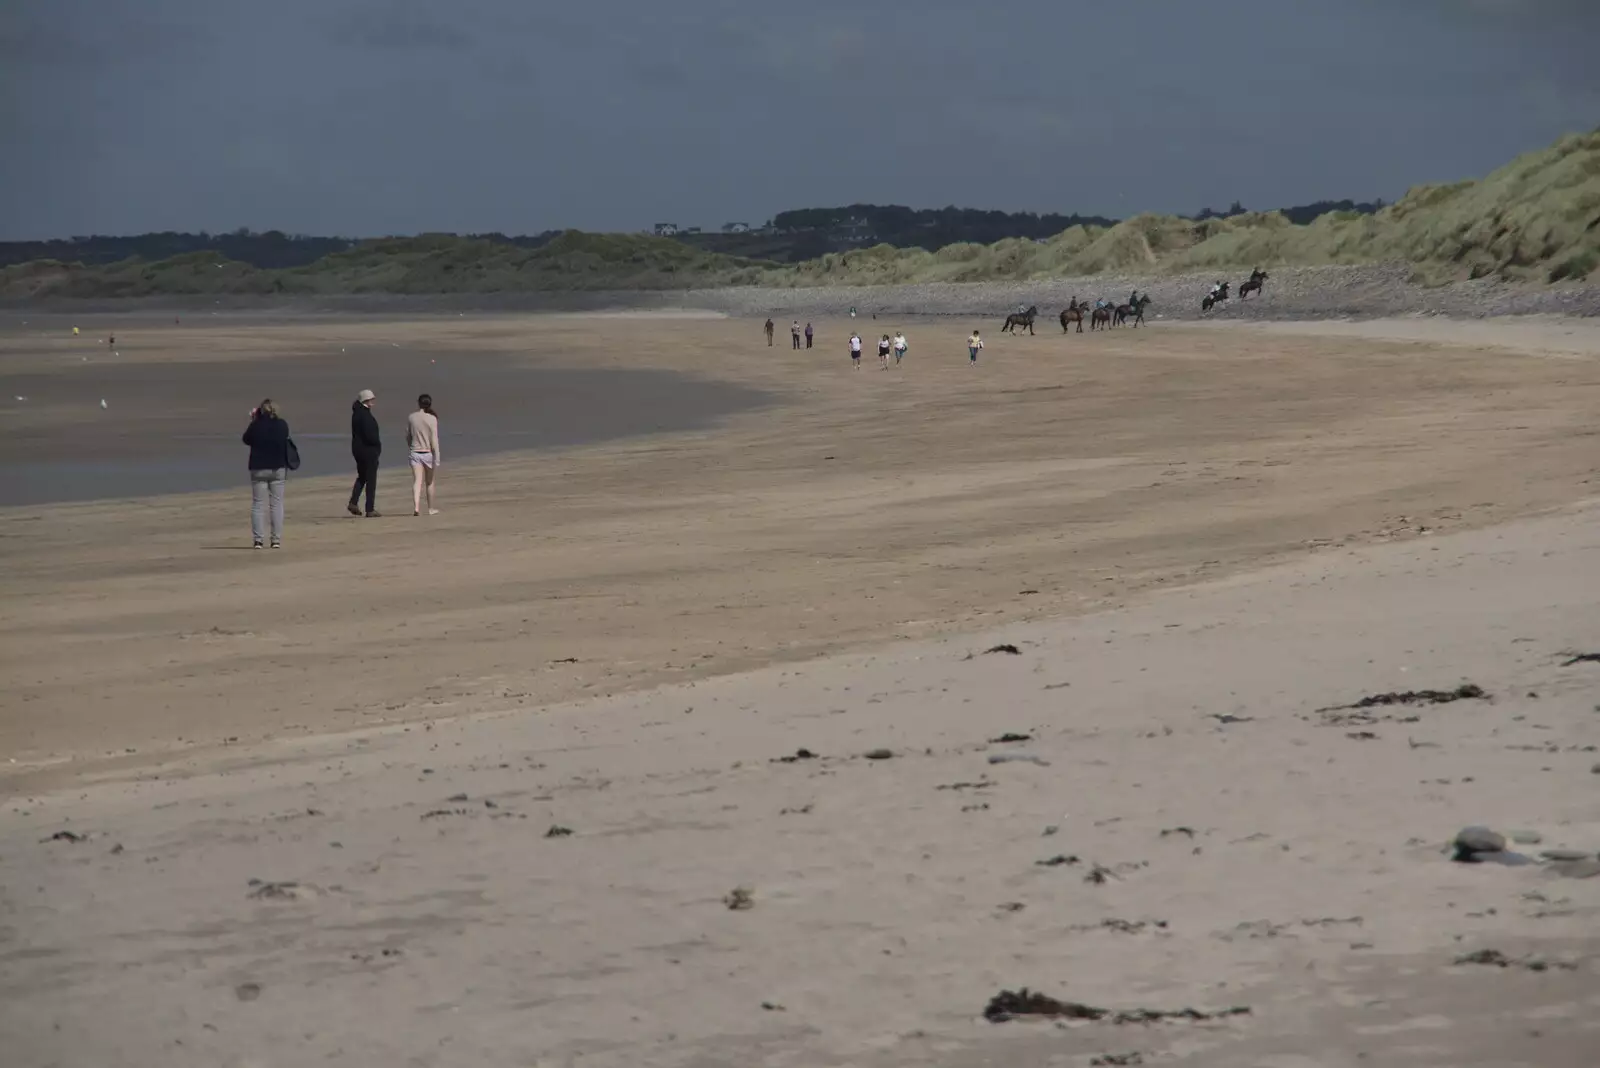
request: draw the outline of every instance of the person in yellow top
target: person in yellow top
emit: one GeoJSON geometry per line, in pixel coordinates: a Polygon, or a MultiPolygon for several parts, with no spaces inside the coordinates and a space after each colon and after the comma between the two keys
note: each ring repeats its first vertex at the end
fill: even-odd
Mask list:
{"type": "Polygon", "coordinates": [[[414,479],[414,515],[420,515],[424,496],[426,497],[429,515],[438,515],[438,510],[434,508],[434,484],[436,470],[440,462],[438,421],[430,394],[423,394],[418,397],[418,410],[409,415],[407,425],[407,442],[414,479]]]}
{"type": "Polygon", "coordinates": [[[979,331],[974,330],[968,340],[969,356],[969,363],[975,365],[978,359],[978,354],[984,346],[979,331]]]}

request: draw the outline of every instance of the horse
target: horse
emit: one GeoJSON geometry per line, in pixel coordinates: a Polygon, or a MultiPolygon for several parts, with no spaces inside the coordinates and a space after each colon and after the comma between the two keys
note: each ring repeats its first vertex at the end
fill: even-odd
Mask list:
{"type": "Polygon", "coordinates": [[[1121,305],[1115,308],[1112,326],[1122,325],[1131,318],[1133,327],[1136,328],[1144,322],[1144,309],[1151,301],[1148,295],[1143,295],[1132,304],[1121,305]]]}
{"type": "Polygon", "coordinates": [[[1030,335],[1034,335],[1034,322],[1038,312],[1037,306],[1031,306],[1025,313],[1015,313],[1008,315],[1002,328],[1002,332],[1011,332],[1015,334],[1020,328],[1028,328],[1030,335]]]}
{"type": "Polygon", "coordinates": [[[1203,299],[1201,303],[1201,308],[1203,312],[1211,310],[1216,304],[1229,299],[1229,283],[1223,283],[1219,292],[1215,296],[1209,292],[1203,299]]]}
{"type": "Polygon", "coordinates": [[[1104,328],[1109,329],[1113,316],[1113,309],[1109,306],[1100,306],[1093,309],[1091,315],[1091,331],[1104,328]]]}
{"type": "Polygon", "coordinates": [[[1064,333],[1068,333],[1068,323],[1075,322],[1079,333],[1083,332],[1084,306],[1079,305],[1074,297],[1068,307],[1060,313],[1060,322],[1064,333]]]}
{"type": "Polygon", "coordinates": [[[1238,291],[1238,295],[1241,300],[1245,299],[1252,292],[1260,293],[1263,289],[1263,283],[1269,277],[1266,272],[1257,269],[1253,271],[1249,280],[1241,284],[1238,291]]]}

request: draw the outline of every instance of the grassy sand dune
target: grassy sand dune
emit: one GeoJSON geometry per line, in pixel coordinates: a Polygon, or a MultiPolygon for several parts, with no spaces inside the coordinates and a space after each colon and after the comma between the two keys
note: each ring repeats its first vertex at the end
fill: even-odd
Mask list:
{"type": "Polygon", "coordinates": [[[1537,283],[1586,280],[1600,268],[1600,135],[1600,131],[1564,137],[1549,148],[1520,157],[1481,180],[1421,186],[1374,215],[1337,211],[1300,226],[1276,211],[1197,221],[1171,216],[1139,215],[1107,228],[1075,226],[1048,240],[1007,239],[990,245],[956,244],[933,251],[886,246],[836,253],[792,266],[735,258],[651,235],[568,233],[537,249],[448,235],[374,239],[301,268],[266,271],[201,252],[152,263],[134,260],[96,268],[45,260],[0,270],[0,296],[11,298],[250,294],[481,293],[593,290],[673,290],[727,286],[789,287],[1019,281],[1132,272],[1148,276],[1267,267],[1408,263],[1418,282],[1433,284],[1481,278],[1537,283]]]}
{"type": "Polygon", "coordinates": [[[1044,242],[1009,240],[986,246],[952,246],[937,253],[881,248],[827,256],[791,269],[795,284],[961,282],[1076,277],[1133,271],[1166,274],[1279,266],[1321,266],[1403,262],[1415,265],[1419,280],[1435,283],[1485,277],[1528,282],[1583,280],[1600,267],[1600,133],[1568,136],[1546,150],[1523,156],[1480,181],[1416,187],[1397,203],[1369,216],[1348,211],[1327,214],[1306,225],[1295,225],[1279,212],[1253,213],[1198,222],[1170,216],[1140,215],[1105,229],[1076,227],[1044,242]]]}

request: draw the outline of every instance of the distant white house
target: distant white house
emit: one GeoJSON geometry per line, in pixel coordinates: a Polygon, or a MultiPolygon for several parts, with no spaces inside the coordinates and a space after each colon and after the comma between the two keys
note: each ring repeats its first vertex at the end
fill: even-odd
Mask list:
{"type": "Polygon", "coordinates": [[[679,227],[674,223],[654,223],[653,232],[656,236],[676,236],[679,232],[679,227]]]}

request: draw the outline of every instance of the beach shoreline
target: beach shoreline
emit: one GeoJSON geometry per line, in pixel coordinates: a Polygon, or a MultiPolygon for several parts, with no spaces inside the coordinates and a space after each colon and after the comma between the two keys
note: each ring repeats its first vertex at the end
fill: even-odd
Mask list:
{"type": "MultiPolygon", "coordinates": [[[[1600,331],[1579,320],[1309,322],[1238,327],[1173,324],[1096,336],[996,337],[970,368],[963,322],[907,318],[912,351],[899,369],[851,371],[841,342],[862,319],[817,318],[818,350],[765,345],[759,319],[517,316],[324,323],[219,318],[208,327],[119,328],[120,361],[154,364],[181,403],[210,403],[220,384],[180,373],[211,360],[269,376],[313,342],[486,363],[538,353],[588,371],[683,373],[776,399],[691,428],[470,459],[443,468],[440,517],[371,521],[342,516],[343,476],[293,480],[285,550],[250,553],[239,491],[1,508],[0,865],[0,1026],[21,1066],[113,1062],[268,1068],[325,1059],[385,1067],[437,1048],[474,1062],[971,1068],[986,1063],[1587,1067],[1600,1036],[1600,851],[1596,593],[1580,578],[1600,568],[1590,402],[1600,382],[1600,331]],[[1107,1013],[1250,1011],[1148,1023],[984,1019],[992,998],[1023,987],[1107,1013]],[[1456,864],[1446,843],[1477,823],[1509,837],[1522,862],[1456,864]]],[[[96,349],[60,324],[21,359],[69,362],[96,349]]],[[[66,409],[40,432],[81,435],[82,414],[66,409]]],[[[449,456],[451,392],[434,388],[449,456]]],[[[607,395],[570,400],[573,419],[607,395]]]]}

